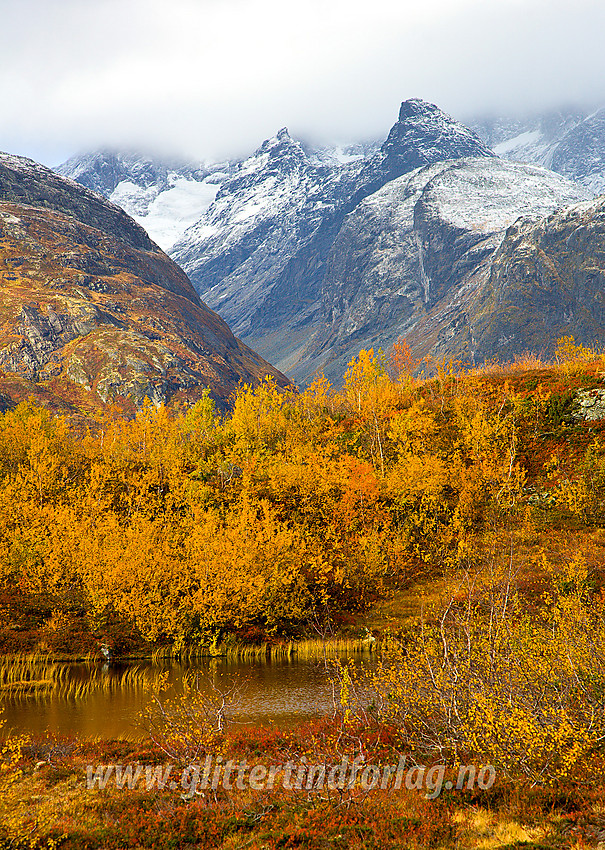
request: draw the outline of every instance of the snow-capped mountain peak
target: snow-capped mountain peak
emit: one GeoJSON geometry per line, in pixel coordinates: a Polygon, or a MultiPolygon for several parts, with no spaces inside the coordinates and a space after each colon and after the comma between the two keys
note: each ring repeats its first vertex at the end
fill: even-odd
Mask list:
{"type": "Polygon", "coordinates": [[[187,271],[202,297],[223,315],[239,334],[270,335],[280,316],[302,328],[310,315],[318,310],[325,264],[333,240],[346,216],[358,203],[396,177],[423,165],[466,156],[491,158],[495,156],[475,134],[430,103],[416,99],[402,103],[398,120],[381,148],[368,147],[367,154],[341,155],[309,152],[283,128],[260,146],[222,185],[212,206],[172,249],[172,255],[187,271]]]}
{"type": "Polygon", "coordinates": [[[444,112],[437,106],[420,99],[408,99],[401,104],[397,123],[393,126],[381,150],[392,169],[402,168],[406,171],[439,161],[470,156],[494,156],[493,152],[488,148],[474,132],[444,112]]]}
{"type": "Polygon", "coordinates": [[[261,172],[272,171],[288,174],[299,171],[309,166],[309,160],[301,144],[290,136],[288,129],[284,127],[274,136],[264,141],[260,146],[251,156],[244,160],[236,171],[236,177],[247,175],[257,174],[261,172]]]}

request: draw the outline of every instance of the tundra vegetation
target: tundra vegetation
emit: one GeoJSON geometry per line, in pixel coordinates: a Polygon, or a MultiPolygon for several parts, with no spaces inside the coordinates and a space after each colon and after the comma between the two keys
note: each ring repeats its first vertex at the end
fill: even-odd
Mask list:
{"type": "Polygon", "coordinates": [[[173,653],[227,651],[230,646],[252,645],[277,653],[310,636],[376,637],[378,663],[362,673],[349,664],[334,665],[335,715],[290,731],[233,728],[190,686],[180,700],[159,703],[145,742],[92,742],[5,735],[1,766],[0,837],[6,847],[453,847],[585,847],[604,839],[605,655],[605,403],[602,398],[605,357],[563,337],[551,365],[529,355],[510,364],[471,369],[455,363],[416,363],[404,341],[396,345],[390,358],[364,350],[349,366],[342,388],[335,389],[320,375],[304,393],[284,392],[269,381],[239,390],[230,413],[219,417],[209,396],[179,413],[146,405],[131,422],[109,411],[84,431],[28,402],[2,414],[0,426],[0,547],[2,688],[24,687],[14,665],[35,664],[14,653],[42,653],[52,681],[54,656],[91,653],[104,641],[115,655],[156,650],[173,653]],[[181,765],[219,754],[226,760],[333,764],[363,755],[367,764],[394,763],[403,752],[413,765],[494,765],[498,779],[490,789],[445,790],[434,800],[415,789],[331,791],[223,789],[185,799],[167,789],[85,789],[85,764],[127,762],[181,765]],[[594,399],[589,416],[578,403],[594,399]]]}

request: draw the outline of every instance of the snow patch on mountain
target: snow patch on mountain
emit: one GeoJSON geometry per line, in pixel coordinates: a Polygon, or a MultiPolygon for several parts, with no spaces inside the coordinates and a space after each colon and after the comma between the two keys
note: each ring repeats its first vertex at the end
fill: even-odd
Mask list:
{"type": "MultiPolygon", "coordinates": [[[[584,189],[551,172],[534,166],[483,157],[461,159],[434,164],[397,178],[363,200],[346,218],[331,250],[322,291],[322,314],[325,325],[315,334],[293,374],[299,378],[308,378],[313,370],[304,364],[321,365],[330,381],[340,379],[350,359],[362,348],[387,349],[401,336],[409,334],[444,299],[454,306],[467,296],[479,268],[488,275],[490,264],[512,225],[521,218],[538,220],[587,197],[584,189]]],[[[461,314],[455,333],[462,332],[470,321],[461,314]]]]}
{"type": "Polygon", "coordinates": [[[265,142],[253,154],[242,162],[221,186],[214,201],[200,220],[191,226],[171,250],[171,255],[194,280],[207,303],[215,304],[232,325],[242,331],[248,329],[253,318],[251,304],[255,303],[257,309],[270,293],[272,282],[276,280],[292,256],[305,245],[321,222],[325,211],[333,208],[333,186],[338,174],[328,166],[314,166],[300,143],[291,138],[285,127],[265,142]]]}
{"type": "Polygon", "coordinates": [[[110,196],[110,200],[120,206],[145,228],[151,237],[167,253],[174,243],[182,236],[185,231],[201,217],[215,199],[220,186],[220,182],[198,181],[172,174],[169,178],[170,186],[162,191],[159,186],[141,187],[129,181],[121,181],[110,196]]]}
{"type": "Polygon", "coordinates": [[[564,206],[575,202],[585,194],[568,180],[543,168],[515,162],[497,162],[480,159],[473,161],[463,160],[443,170],[440,175],[426,190],[438,196],[441,217],[455,227],[468,230],[487,232],[504,231],[521,216],[543,217],[564,206]]]}
{"type": "Polygon", "coordinates": [[[532,131],[526,131],[510,139],[495,146],[493,150],[499,156],[503,157],[509,155],[514,159],[513,154],[517,154],[528,148],[534,148],[536,144],[543,136],[538,129],[532,131]]]}
{"type": "Polygon", "coordinates": [[[187,229],[203,215],[215,198],[221,183],[228,178],[233,166],[230,162],[212,163],[191,163],[173,159],[163,159],[131,151],[123,152],[101,150],[75,156],[56,168],[56,172],[79,183],[109,199],[123,209],[144,227],[157,244],[167,252],[187,229]]]}
{"type": "Polygon", "coordinates": [[[571,110],[549,113],[522,121],[503,118],[479,121],[473,126],[486,143],[491,145],[497,155],[510,160],[542,165],[582,185],[594,196],[605,192],[605,109],[598,109],[589,115],[577,110],[571,110]]]}

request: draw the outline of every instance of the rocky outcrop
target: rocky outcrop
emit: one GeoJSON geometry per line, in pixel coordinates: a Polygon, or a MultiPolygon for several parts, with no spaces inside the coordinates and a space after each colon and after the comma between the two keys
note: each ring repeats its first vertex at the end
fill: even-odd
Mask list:
{"type": "Polygon", "coordinates": [[[583,421],[599,421],[605,419],[605,389],[596,388],[589,390],[579,390],[576,394],[576,411],[572,414],[575,419],[583,421]]]}
{"type": "Polygon", "coordinates": [[[184,272],[149,239],[146,233],[121,210],[99,196],[27,160],[2,154],[0,161],[0,364],[11,398],[42,393],[47,401],[60,406],[76,391],[79,405],[120,400],[133,408],[141,405],[146,397],[155,403],[194,401],[207,386],[222,407],[241,381],[254,382],[269,373],[283,386],[287,380],[234,336],[224,321],[202,303],[184,272]]]}
{"type": "Polygon", "coordinates": [[[481,361],[494,356],[507,360],[526,349],[551,355],[559,336],[572,336],[582,345],[602,347],[605,340],[605,197],[593,201],[574,204],[540,221],[522,219],[509,228],[490,265],[477,276],[473,283],[475,290],[467,300],[467,311],[471,317],[472,352],[475,360],[481,361]]]}

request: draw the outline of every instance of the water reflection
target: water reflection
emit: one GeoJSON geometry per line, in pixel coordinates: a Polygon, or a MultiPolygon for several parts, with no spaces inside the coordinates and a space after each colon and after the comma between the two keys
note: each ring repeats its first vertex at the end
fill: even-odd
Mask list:
{"type": "MultiPolygon", "coordinates": [[[[137,738],[145,735],[139,717],[158,689],[163,675],[168,679],[167,697],[182,692],[183,675],[193,672],[199,674],[199,688],[209,695],[214,688],[224,692],[236,685],[238,694],[233,716],[238,723],[290,725],[332,711],[333,707],[333,693],[329,671],[323,663],[301,660],[293,656],[289,658],[247,662],[217,658],[201,660],[193,664],[172,663],[160,665],[151,664],[91,669],[81,665],[70,665],[68,678],[78,683],[93,679],[92,686],[79,696],[41,695],[2,700],[3,715],[8,727],[16,731],[68,733],[87,738],[124,736],[137,738]]],[[[355,663],[371,663],[368,655],[355,663]]]]}

